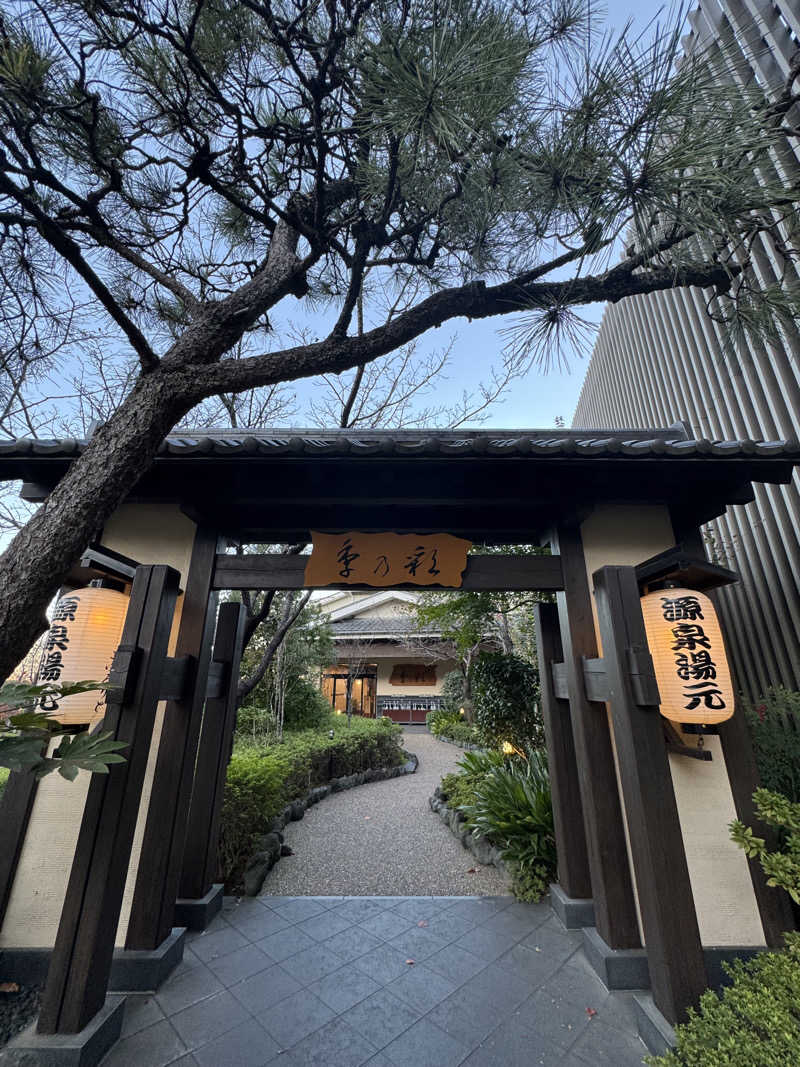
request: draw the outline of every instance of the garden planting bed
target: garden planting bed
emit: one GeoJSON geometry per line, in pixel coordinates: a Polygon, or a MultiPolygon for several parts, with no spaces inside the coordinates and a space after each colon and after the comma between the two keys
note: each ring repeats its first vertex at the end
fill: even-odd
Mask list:
{"type": "Polygon", "coordinates": [[[449,808],[440,788],[438,786],[429,800],[430,807],[450,829],[454,836],[459,839],[463,847],[471,852],[480,864],[494,866],[505,875],[509,874],[506,866],[503,861],[501,851],[491,844],[487,838],[473,833],[469,828],[462,812],[455,808],[449,808]]]}
{"type": "Polygon", "coordinates": [[[286,733],[281,741],[258,742],[241,737],[228,766],[221,822],[220,866],[227,893],[257,895],[268,871],[287,851],[280,835],[287,822],[302,818],[306,809],[328,795],[361,784],[411,772],[416,766],[416,760],[400,748],[401,729],[387,719],[345,722],[332,714],[312,729],[286,733]]]}

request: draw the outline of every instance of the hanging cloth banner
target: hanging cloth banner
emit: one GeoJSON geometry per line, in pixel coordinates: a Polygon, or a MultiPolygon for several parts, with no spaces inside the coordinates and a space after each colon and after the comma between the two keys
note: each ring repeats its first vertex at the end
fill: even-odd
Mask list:
{"type": "Polygon", "coordinates": [[[734,710],[734,692],[720,627],[712,601],[699,591],[684,588],[671,588],[650,593],[640,599],[649,646],[661,698],[660,713],[674,722],[711,725],[731,718],[734,710]]]}
{"type": "Polygon", "coordinates": [[[424,534],[370,533],[353,532],[334,534],[311,531],[313,548],[305,569],[304,583],[307,588],[342,584],[375,587],[395,587],[402,585],[461,587],[471,542],[446,533],[424,534]]]}

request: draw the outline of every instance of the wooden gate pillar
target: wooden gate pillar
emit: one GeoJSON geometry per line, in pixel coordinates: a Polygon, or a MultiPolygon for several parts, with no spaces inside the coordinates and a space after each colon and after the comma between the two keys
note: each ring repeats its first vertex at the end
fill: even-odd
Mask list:
{"type": "Polygon", "coordinates": [[[198,899],[207,895],[217,875],[217,850],[221,807],[227,768],[231,752],[236,719],[237,695],[245,619],[245,607],[237,603],[225,603],[220,607],[214,644],[213,662],[223,665],[225,680],[221,696],[207,699],[203,717],[179,889],[180,898],[198,899]]]}
{"type": "Polygon", "coordinates": [[[42,1035],[79,1033],[104,1005],[129,862],[143,786],[178,587],[179,574],[167,566],[143,566],[136,569],[121,642],[113,663],[109,680],[120,687],[109,691],[102,729],[111,731],[113,738],[127,743],[124,763],[111,765],[108,774],[92,774],[59,927],[40,1008],[38,1030],[42,1035]]]}
{"type": "Polygon", "coordinates": [[[696,914],[659,707],[659,696],[647,642],[634,567],[604,567],[594,573],[593,580],[620,775],[654,1002],[670,1023],[685,1022],[688,1006],[695,1006],[708,985],[696,914]]]}
{"type": "MultiPolygon", "coordinates": [[[[744,824],[753,828],[756,835],[765,839],[769,848],[776,849],[779,843],[777,831],[756,817],[752,794],[761,784],[749,730],[738,698],[733,716],[717,726],[720,741],[737,817],[744,824]]],[[[768,885],[766,876],[759,860],[748,858],[748,866],[766,943],[771,948],[784,948],[784,933],[797,927],[789,895],[784,891],[768,885]]],[[[691,529],[686,531],[680,543],[684,549],[702,559],[706,558],[705,546],[699,531],[691,529]]],[[[706,593],[715,605],[720,616],[718,589],[707,589],[706,593]]],[[[728,654],[728,663],[732,662],[732,657],[728,654]]]]}
{"type": "Polygon", "coordinates": [[[190,657],[189,681],[180,700],[168,701],[165,711],[125,944],[126,949],[155,950],[171,932],[180,876],[198,744],[209,674],[217,595],[211,591],[217,548],[217,534],[204,528],[197,528],[181,610],[175,657],[190,657]]]}
{"type": "Polygon", "coordinates": [[[541,703],[547,749],[558,863],[558,883],[569,898],[584,899],[591,897],[592,892],[579,779],[568,701],[556,698],[552,675],[552,664],[564,660],[556,605],[551,603],[535,603],[534,615],[541,695],[541,703]]]}
{"type": "Polygon", "coordinates": [[[557,597],[573,735],[581,797],[597,933],[611,949],[637,948],[641,945],[608,719],[605,703],[588,700],[583,679],[583,660],[597,658],[598,650],[588,580],[580,531],[577,525],[558,529],[551,537],[552,552],[561,556],[564,588],[557,597]]]}

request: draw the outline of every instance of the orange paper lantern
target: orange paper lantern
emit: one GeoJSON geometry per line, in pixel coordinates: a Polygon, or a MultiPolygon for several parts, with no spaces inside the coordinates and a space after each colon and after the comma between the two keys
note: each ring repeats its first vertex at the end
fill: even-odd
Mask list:
{"type": "MultiPolygon", "coordinates": [[[[80,681],[103,681],[107,679],[113,657],[120,642],[129,598],[121,592],[103,585],[102,580],[87,587],[62,595],[56,604],[50,629],[44,638],[42,656],[37,679],[38,683],[62,683],[80,681]]],[[[94,724],[105,715],[104,690],[96,690],[59,699],[47,696],[42,700],[42,708],[63,724],[94,724]]]]}
{"type": "Polygon", "coordinates": [[[720,627],[712,601],[705,595],[695,590],[683,588],[668,588],[647,594],[640,600],[649,646],[661,699],[660,711],[663,716],[675,722],[710,725],[724,721],[732,716],[734,709],[734,692],[720,627]]]}

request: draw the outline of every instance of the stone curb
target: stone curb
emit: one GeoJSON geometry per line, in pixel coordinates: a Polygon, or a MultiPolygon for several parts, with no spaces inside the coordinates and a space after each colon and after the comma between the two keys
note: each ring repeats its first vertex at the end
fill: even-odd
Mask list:
{"type": "Polygon", "coordinates": [[[441,735],[435,734],[428,730],[429,734],[438,741],[452,745],[466,751],[486,751],[482,746],[469,743],[462,743],[441,735]]]}
{"type": "Polygon", "coordinates": [[[267,874],[282,856],[291,854],[284,842],[282,831],[290,821],[298,821],[303,818],[306,810],[332,793],[338,793],[370,782],[387,780],[415,773],[419,763],[417,756],[402,749],[403,754],[407,757],[406,762],[398,766],[376,768],[333,779],[321,786],[315,787],[305,797],[293,801],[278,815],[272,820],[268,832],[259,839],[259,849],[248,860],[243,876],[244,896],[257,896],[260,892],[267,874]]]}
{"type": "Polygon", "coordinates": [[[509,872],[502,858],[502,853],[483,836],[475,836],[466,826],[464,816],[458,809],[449,809],[441,792],[441,788],[437,786],[433,795],[429,799],[429,806],[449,828],[454,836],[458,838],[464,848],[473,853],[477,862],[486,865],[491,865],[508,877],[509,872]]]}

